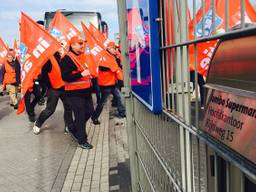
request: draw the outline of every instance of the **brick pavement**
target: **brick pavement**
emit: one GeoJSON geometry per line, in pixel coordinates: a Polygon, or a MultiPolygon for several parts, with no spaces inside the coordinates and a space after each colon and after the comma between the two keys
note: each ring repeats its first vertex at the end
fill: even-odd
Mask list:
{"type": "MultiPolygon", "coordinates": [[[[95,147],[91,150],[83,150],[77,146],[70,136],[63,134],[63,114],[62,103],[58,107],[54,115],[47,121],[39,135],[35,136],[32,132],[32,124],[28,122],[26,115],[16,116],[14,110],[8,106],[8,97],[0,97],[0,189],[1,192],[38,192],[81,191],[91,192],[116,191],[126,192],[130,191],[130,181],[128,151],[126,127],[123,119],[121,124],[117,124],[121,120],[113,119],[109,119],[109,102],[104,109],[100,119],[102,123],[96,126],[89,121],[87,125],[87,131],[89,134],[89,139],[95,147]]],[[[41,109],[43,107],[38,107],[37,114],[41,109]]]]}
{"type": "Polygon", "coordinates": [[[90,122],[87,126],[87,131],[89,140],[93,145],[95,147],[91,150],[83,150],[79,147],[77,148],[66,177],[62,190],[62,192],[76,191],[87,192],[94,192],[125,191],[130,191],[130,180],[128,154],[127,136],[125,124],[125,120],[119,120],[115,119],[109,120],[109,104],[104,107],[104,109],[100,118],[101,124],[95,126],[90,122]],[[126,169],[120,169],[120,165],[126,163],[125,165],[126,169]],[[121,171],[126,170],[125,173],[121,171]]]}
{"type": "MultiPolygon", "coordinates": [[[[0,97],[0,192],[39,192],[60,191],[62,187],[71,161],[76,148],[75,144],[72,140],[69,135],[64,135],[63,110],[61,104],[57,109],[53,116],[44,124],[42,131],[39,135],[35,136],[32,131],[33,124],[28,122],[26,114],[24,114],[17,116],[14,109],[9,106],[9,100],[8,96],[0,97]]],[[[37,114],[38,114],[42,107],[37,107],[37,114]]]]}

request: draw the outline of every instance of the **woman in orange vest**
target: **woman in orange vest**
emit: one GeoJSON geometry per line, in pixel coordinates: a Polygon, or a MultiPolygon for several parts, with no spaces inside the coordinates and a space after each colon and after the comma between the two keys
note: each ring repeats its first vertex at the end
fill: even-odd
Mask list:
{"type": "Polygon", "coordinates": [[[92,86],[91,80],[96,74],[96,67],[91,65],[94,64],[90,62],[88,56],[83,53],[84,42],[81,37],[76,36],[70,39],[70,51],[64,57],[61,61],[61,68],[63,80],[65,81],[65,92],[68,97],[69,101],[71,105],[72,111],[74,114],[73,125],[68,127],[71,134],[78,142],[81,148],[86,149],[91,149],[94,147],[87,141],[87,134],[85,129],[86,127],[86,123],[90,117],[93,111],[92,90],[91,86],[92,86]]]}
{"type": "Polygon", "coordinates": [[[5,70],[3,84],[6,89],[6,90],[9,94],[10,98],[10,105],[14,107],[14,109],[17,109],[18,107],[17,95],[18,91],[18,85],[17,85],[15,69],[14,62],[14,53],[13,49],[10,49],[7,55],[7,59],[5,64],[4,65],[5,70]]]}
{"type": "Polygon", "coordinates": [[[59,98],[62,100],[64,108],[64,117],[65,127],[64,131],[66,131],[68,126],[72,123],[72,111],[67,99],[64,94],[64,82],[62,78],[60,67],[58,62],[60,61],[60,56],[58,52],[53,56],[51,57],[50,58],[44,66],[43,65],[41,76],[44,83],[48,88],[48,97],[46,107],[40,114],[34,125],[33,130],[34,134],[39,134],[41,130],[42,129],[40,129],[45,121],[55,112],[58,102],[59,98]]]}

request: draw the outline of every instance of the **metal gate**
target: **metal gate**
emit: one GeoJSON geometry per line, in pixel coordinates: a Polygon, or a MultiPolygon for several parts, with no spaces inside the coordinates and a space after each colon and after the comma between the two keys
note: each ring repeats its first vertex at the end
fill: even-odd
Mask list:
{"type": "MultiPolygon", "coordinates": [[[[158,115],[152,113],[139,101],[130,92],[130,73],[128,52],[127,29],[126,7],[125,0],[118,0],[119,19],[122,50],[124,60],[125,82],[125,87],[122,91],[126,98],[129,145],[133,191],[143,191],[148,192],[152,191],[167,192],[171,191],[198,192],[241,192],[246,191],[250,192],[256,190],[255,186],[255,164],[246,162],[239,154],[237,154],[224,145],[211,138],[201,130],[204,107],[200,100],[200,92],[197,86],[200,82],[197,64],[197,52],[202,43],[226,37],[231,38],[250,30],[255,30],[254,26],[247,29],[245,9],[246,1],[240,0],[240,23],[241,29],[234,31],[229,30],[232,26],[229,23],[229,6],[234,1],[222,0],[225,6],[224,21],[224,31],[218,31],[215,22],[212,22],[210,35],[202,22],[201,36],[193,35],[193,38],[189,37],[189,22],[196,17],[197,7],[206,7],[204,0],[193,1],[179,0],[159,0],[159,17],[155,20],[160,23],[161,41],[161,72],[162,85],[161,89],[163,112],[158,115]],[[194,57],[188,55],[192,49],[194,57]],[[191,72],[191,62],[195,69],[191,72]],[[190,82],[192,75],[194,83],[190,82]]],[[[215,4],[216,0],[212,0],[211,4],[212,9],[211,22],[216,20],[215,4]]],[[[204,19],[207,14],[203,9],[201,14],[204,19]]],[[[193,34],[197,34],[196,28],[194,27],[193,34]]],[[[196,22],[195,18],[193,25],[196,26],[196,22]]]]}

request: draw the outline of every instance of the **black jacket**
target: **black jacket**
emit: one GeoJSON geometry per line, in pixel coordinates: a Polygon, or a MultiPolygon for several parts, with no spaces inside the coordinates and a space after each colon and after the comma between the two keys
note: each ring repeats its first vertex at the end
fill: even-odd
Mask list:
{"type": "MultiPolygon", "coordinates": [[[[75,64],[72,60],[68,55],[65,55],[61,61],[60,64],[62,76],[63,80],[67,82],[73,82],[78,80],[83,77],[82,76],[80,72],[74,73],[71,72],[78,70],[75,64]]],[[[67,95],[78,96],[83,96],[91,94],[92,90],[91,88],[87,88],[87,89],[74,90],[70,91],[65,91],[67,95]]],[[[76,53],[71,50],[73,54],[77,55],[76,53]]]]}

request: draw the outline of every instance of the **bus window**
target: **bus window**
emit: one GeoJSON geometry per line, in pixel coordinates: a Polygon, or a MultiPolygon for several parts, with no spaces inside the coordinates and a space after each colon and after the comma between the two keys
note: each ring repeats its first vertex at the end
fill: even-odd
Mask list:
{"type": "MultiPolygon", "coordinates": [[[[88,26],[90,22],[96,27],[101,30],[101,17],[100,13],[96,12],[77,12],[65,11],[61,11],[61,12],[78,30],[82,32],[82,29],[81,22],[88,26]]],[[[55,14],[55,12],[46,12],[45,15],[45,25],[46,29],[48,28],[55,14]]]]}

